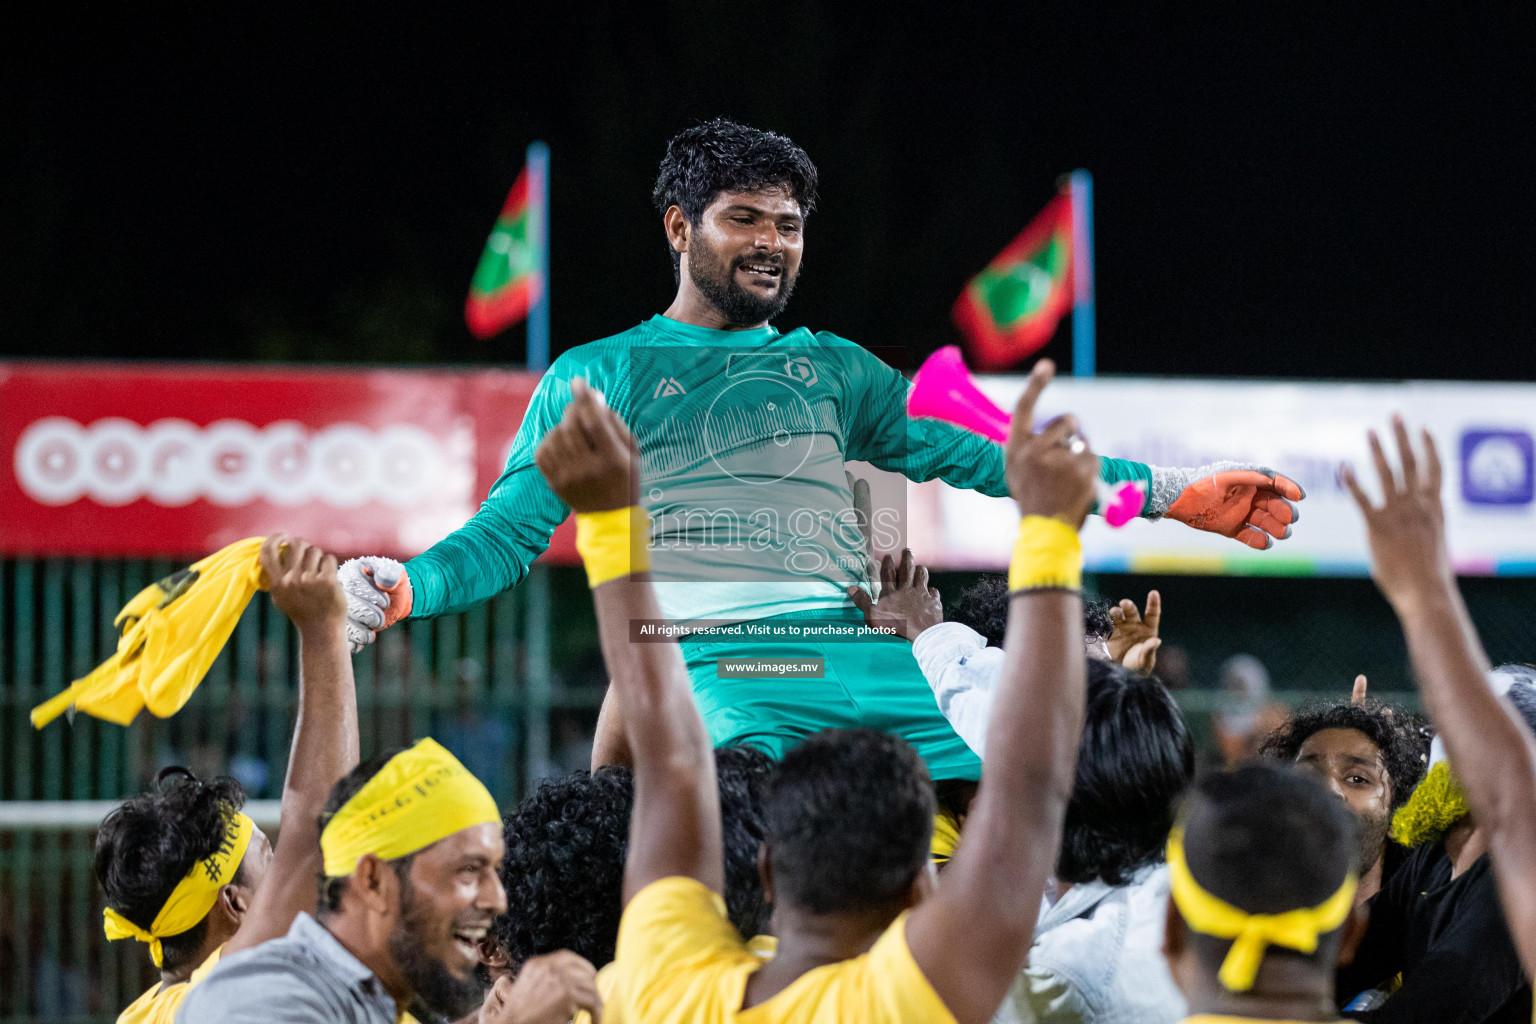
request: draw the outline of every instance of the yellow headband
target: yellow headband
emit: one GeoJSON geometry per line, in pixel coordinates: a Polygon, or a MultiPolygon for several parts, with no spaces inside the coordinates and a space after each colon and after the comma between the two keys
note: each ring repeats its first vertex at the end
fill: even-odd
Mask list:
{"type": "Polygon", "coordinates": [[[321,843],[326,877],[342,877],[353,873],[360,858],[371,853],[383,860],[394,860],[420,850],[456,832],[479,824],[500,823],[500,813],[489,791],[455,757],[429,737],[394,757],[335,813],[322,832],[321,843]]]}
{"type": "Polygon", "coordinates": [[[155,967],[161,967],[163,954],[161,939],[181,934],[193,928],[207,916],[216,903],[220,889],[230,883],[243,859],[254,829],[252,818],[238,813],[231,822],[224,840],[212,855],[196,862],[174,889],[148,929],[143,929],[109,907],[104,909],[104,932],[110,942],[130,937],[148,944],[155,967]]]}
{"type": "Polygon", "coordinates": [[[1229,904],[1203,889],[1189,871],[1183,849],[1183,826],[1174,827],[1167,846],[1171,896],[1190,930],[1217,938],[1234,939],[1217,977],[1229,991],[1242,992],[1252,988],[1267,946],[1277,945],[1306,954],[1315,953],[1320,937],[1340,928],[1352,910],[1357,877],[1351,870],[1337,891],[1320,905],[1276,914],[1251,914],[1229,904]]]}

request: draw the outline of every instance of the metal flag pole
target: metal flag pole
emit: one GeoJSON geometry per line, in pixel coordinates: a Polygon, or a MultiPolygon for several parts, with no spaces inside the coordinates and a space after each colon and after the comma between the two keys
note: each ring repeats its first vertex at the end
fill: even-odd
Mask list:
{"type": "Polygon", "coordinates": [[[526,156],[529,178],[530,240],[533,246],[537,278],[537,289],[530,306],[527,319],[527,368],[541,372],[548,368],[550,358],[549,265],[548,229],[549,225],[549,148],[543,141],[536,140],[527,147],[526,156]]]}
{"type": "MultiPolygon", "coordinates": [[[[525,735],[523,793],[530,792],[536,780],[547,771],[551,762],[551,711],[553,682],[551,661],[552,595],[547,565],[534,564],[524,585],[526,641],[525,735]]],[[[539,374],[548,369],[550,358],[549,165],[549,148],[543,141],[534,140],[526,151],[530,194],[530,240],[533,246],[538,285],[527,316],[527,368],[539,374]]]]}
{"type": "Polygon", "coordinates": [[[1074,302],[1073,311],[1073,376],[1092,377],[1096,371],[1095,294],[1093,247],[1092,175],[1084,168],[1070,173],[1069,182],[1072,213],[1074,302]]]}

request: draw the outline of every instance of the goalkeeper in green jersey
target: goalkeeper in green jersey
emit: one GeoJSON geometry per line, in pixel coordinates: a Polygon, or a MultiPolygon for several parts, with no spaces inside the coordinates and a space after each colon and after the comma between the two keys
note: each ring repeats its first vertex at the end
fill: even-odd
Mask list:
{"type": "MultiPolygon", "coordinates": [[[[399,618],[433,616],[469,608],[519,583],[570,510],[547,487],[532,458],[541,438],[564,414],[574,377],[585,378],[628,423],[641,448],[641,497],[652,519],[651,570],[667,617],[772,626],[740,638],[695,638],[682,641],[697,700],[716,745],[750,743],[775,756],[818,729],[862,726],[890,730],[914,744],[936,779],[975,779],[980,764],[942,717],[904,639],[855,635],[864,618],[847,595],[851,586],[868,587],[864,541],[843,464],[860,460],[918,481],[934,479],[1002,498],[1007,495],[1001,446],[948,423],[906,417],[907,379],[866,350],[836,335],[799,328],[782,333],[770,324],[791,297],[803,255],[805,219],[816,203],[817,171],[805,153],[785,137],[717,119],[678,134],[668,145],[654,193],[674,262],[678,292],[668,310],[620,334],[574,348],[557,358],[535,391],[505,469],[479,510],[464,526],[403,566],[384,558],[353,559],[340,570],[349,601],[349,637],[357,649],[399,618]],[[719,674],[718,658],[823,660],[822,678],[740,678],[719,674]]],[[[1302,492],[1291,480],[1259,467],[1225,463],[1184,471],[1101,457],[1101,476],[1110,483],[1133,478],[1146,486],[1148,517],[1169,516],[1263,549],[1289,533],[1302,492]]],[[[899,533],[877,514],[872,525],[877,547],[900,547],[899,533]]]]}

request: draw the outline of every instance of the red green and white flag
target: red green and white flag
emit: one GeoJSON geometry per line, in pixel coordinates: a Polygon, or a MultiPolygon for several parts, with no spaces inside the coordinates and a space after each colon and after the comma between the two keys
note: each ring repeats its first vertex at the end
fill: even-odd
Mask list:
{"type": "Polygon", "coordinates": [[[524,319],[542,287],[534,236],[532,192],[529,169],[525,166],[508,195],[474,273],[465,307],[465,319],[470,332],[479,338],[488,338],[524,319]]]}
{"type": "Polygon", "coordinates": [[[997,371],[1009,368],[1044,346],[1055,332],[1059,320],[1074,306],[1072,204],[1069,192],[1064,188],[996,258],[966,286],[951,311],[954,322],[967,339],[971,365],[979,370],[997,371]]]}

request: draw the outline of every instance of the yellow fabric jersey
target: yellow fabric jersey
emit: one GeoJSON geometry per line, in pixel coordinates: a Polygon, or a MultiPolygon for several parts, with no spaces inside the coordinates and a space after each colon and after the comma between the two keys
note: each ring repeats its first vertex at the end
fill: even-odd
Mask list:
{"type": "Polygon", "coordinates": [[[695,879],[677,877],[662,879],[646,887],[632,899],[622,916],[604,1020],[614,1011],[618,1021],[652,1024],[840,1024],[855,1021],[865,1024],[956,1024],[952,1015],[914,962],[905,940],[906,914],[900,915],[866,954],[807,972],[764,1003],[742,1010],[747,981],[764,959],[743,941],[727,918],[723,900],[695,879]]]}
{"type": "Polygon", "coordinates": [[[126,1008],[117,1019],[117,1024],[173,1024],[174,1017],[190,989],[201,981],[219,961],[223,946],[212,953],[192,974],[187,982],[166,986],[162,982],[154,985],[126,1008]]]}

